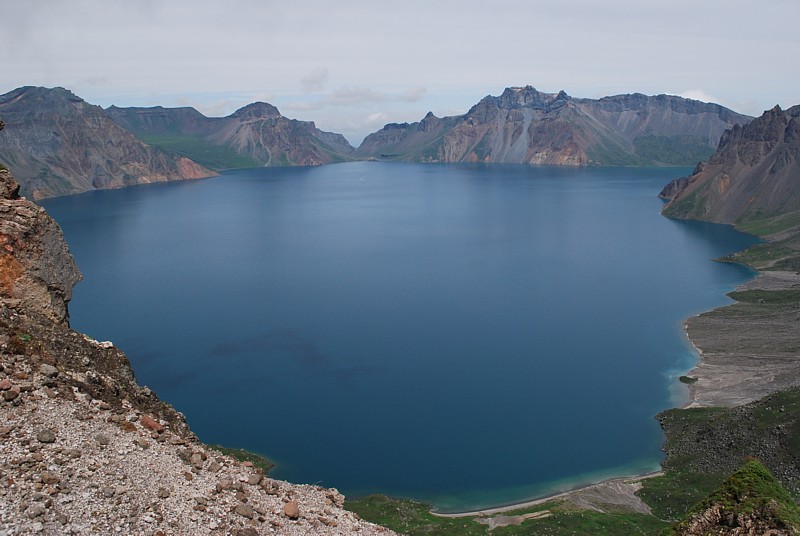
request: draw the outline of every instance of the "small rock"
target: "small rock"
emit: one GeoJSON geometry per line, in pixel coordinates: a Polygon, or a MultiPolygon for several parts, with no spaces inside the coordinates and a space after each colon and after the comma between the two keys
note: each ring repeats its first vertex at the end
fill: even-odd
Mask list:
{"type": "Polygon", "coordinates": [[[38,432],[37,433],[36,437],[39,442],[44,443],[53,443],[56,439],[55,435],[53,431],[49,429],[43,429],[38,432]]]}
{"type": "Polygon", "coordinates": [[[115,491],[113,488],[109,487],[104,487],[102,491],[104,497],[109,498],[113,497],[115,495],[115,491]]]}
{"type": "Polygon", "coordinates": [[[209,465],[208,470],[212,472],[217,472],[221,470],[222,466],[218,463],[214,461],[209,465]]]}
{"type": "Polygon", "coordinates": [[[119,423],[121,429],[126,432],[135,432],[136,430],[136,425],[132,423],[127,421],[123,421],[119,423]]]}
{"type": "Polygon", "coordinates": [[[54,474],[47,472],[43,472],[41,475],[41,482],[48,485],[60,483],[60,478],[54,474]]]}
{"type": "Polygon", "coordinates": [[[170,491],[165,488],[159,488],[158,493],[158,497],[164,499],[170,497],[170,491]]]}
{"type": "Polygon", "coordinates": [[[335,520],[320,516],[319,521],[323,524],[330,527],[336,527],[338,524],[335,520]]]}
{"type": "Polygon", "coordinates": [[[255,513],[253,509],[248,506],[244,504],[240,504],[236,506],[235,511],[236,513],[245,517],[249,519],[253,519],[255,517],[255,513]]]}
{"type": "Polygon", "coordinates": [[[288,518],[293,519],[297,519],[300,517],[300,513],[299,506],[297,502],[293,500],[291,500],[284,505],[284,513],[288,518]]]}
{"type": "Polygon", "coordinates": [[[248,484],[253,485],[257,485],[260,483],[262,479],[262,475],[258,474],[252,474],[248,479],[248,484]]]}
{"type": "Polygon", "coordinates": [[[107,436],[102,434],[98,434],[95,438],[98,444],[105,446],[109,444],[110,440],[107,436]]]}
{"type": "Polygon", "coordinates": [[[42,505],[34,504],[27,509],[26,513],[29,518],[32,519],[42,516],[46,512],[46,508],[42,505]]]}
{"type": "Polygon", "coordinates": [[[142,415],[140,419],[140,423],[146,428],[150,430],[154,431],[158,433],[162,433],[165,429],[163,425],[151,417],[147,415],[142,415]]]}
{"type": "Polygon", "coordinates": [[[190,472],[184,472],[183,474],[184,478],[188,481],[190,481],[194,479],[194,475],[190,472]]]}
{"type": "Polygon", "coordinates": [[[20,390],[18,386],[14,386],[9,389],[3,392],[3,398],[7,401],[11,401],[16,400],[20,393],[20,390]]]}
{"type": "Polygon", "coordinates": [[[13,384],[8,378],[3,378],[5,379],[0,380],[0,390],[5,391],[6,391],[12,388],[13,384]]]}
{"type": "Polygon", "coordinates": [[[41,374],[50,378],[56,378],[59,373],[57,368],[51,365],[47,364],[42,364],[40,367],[41,374]]]}
{"type": "Polygon", "coordinates": [[[143,438],[139,438],[136,440],[136,444],[143,449],[147,449],[150,447],[150,443],[146,440],[143,438]]]}
{"type": "Polygon", "coordinates": [[[239,528],[234,531],[234,536],[259,536],[258,532],[255,528],[251,527],[245,528],[239,528]]]}

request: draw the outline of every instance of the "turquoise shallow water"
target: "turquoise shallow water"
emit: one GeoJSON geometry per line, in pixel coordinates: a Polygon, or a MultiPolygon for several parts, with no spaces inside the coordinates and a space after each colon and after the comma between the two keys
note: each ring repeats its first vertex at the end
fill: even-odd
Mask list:
{"type": "Polygon", "coordinates": [[[683,318],[729,301],[723,294],[752,275],[746,268],[711,261],[754,241],[726,226],[668,220],[660,216],[659,188],[684,169],[570,169],[539,167],[353,163],[321,167],[237,170],[213,179],[98,192],[46,201],[45,207],[61,224],[86,280],[77,286],[71,308],[73,327],[96,338],[112,340],[129,355],[139,379],[184,413],[201,440],[255,450],[278,461],[277,477],[337,487],[349,495],[376,491],[428,500],[447,511],[508,503],[609,476],[644,472],[658,467],[662,435],[653,415],[676,402],[674,377],[691,366],[694,357],[682,331],[683,318]]]}

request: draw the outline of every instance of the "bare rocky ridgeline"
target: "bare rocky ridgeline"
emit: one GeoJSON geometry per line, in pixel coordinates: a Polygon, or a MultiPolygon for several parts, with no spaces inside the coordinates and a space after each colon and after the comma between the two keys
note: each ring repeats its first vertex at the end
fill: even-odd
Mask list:
{"type": "Polygon", "coordinates": [[[9,172],[0,169],[0,403],[0,536],[23,534],[181,535],[346,534],[394,534],[387,529],[365,522],[342,508],[344,497],[335,490],[311,485],[297,485],[271,479],[247,462],[239,462],[204,445],[190,431],[183,416],[148,389],[138,385],[126,356],[110,343],[100,343],[69,329],[67,307],[72,287],[80,276],[57,224],[41,208],[17,196],[18,186],[9,172]]]}

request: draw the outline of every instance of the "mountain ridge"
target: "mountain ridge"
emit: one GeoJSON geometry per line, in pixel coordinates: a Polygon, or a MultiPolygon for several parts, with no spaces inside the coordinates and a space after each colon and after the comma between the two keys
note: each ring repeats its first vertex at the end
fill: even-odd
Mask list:
{"type": "Polygon", "coordinates": [[[165,149],[194,158],[217,171],[230,167],[296,165],[319,165],[350,160],[354,149],[341,134],[322,131],[312,121],[301,121],[284,117],[275,106],[264,102],[253,102],[224,117],[207,117],[193,108],[135,107],[122,108],[113,106],[106,110],[117,124],[147,142],[165,149]]]}
{"type": "Polygon", "coordinates": [[[462,115],[439,118],[429,112],[420,122],[391,124],[367,136],[355,153],[356,157],[430,162],[480,162],[564,165],[692,165],[711,154],[724,131],[731,126],[748,122],[750,118],[718,105],[667,95],[648,96],[641,94],[616,95],[597,99],[573,98],[563,90],[557,93],[542,93],[531,86],[506,88],[500,96],[486,96],[462,115]]]}
{"type": "Polygon", "coordinates": [[[766,111],[758,118],[746,125],[733,127],[722,136],[718,149],[708,160],[699,164],[690,176],[676,179],[664,187],[659,197],[668,201],[662,212],[669,217],[698,219],[728,224],[767,219],[778,215],[800,210],[800,109],[799,104],[784,111],[778,106],[766,111]]]}
{"type": "Polygon", "coordinates": [[[59,195],[73,194],[101,188],[116,188],[145,183],[200,178],[216,174],[184,156],[172,155],[143,143],[132,134],[116,125],[99,106],[91,105],[67,89],[26,86],[0,96],[0,113],[4,118],[6,128],[0,136],[0,162],[14,169],[22,185],[22,192],[37,199],[59,195]]]}

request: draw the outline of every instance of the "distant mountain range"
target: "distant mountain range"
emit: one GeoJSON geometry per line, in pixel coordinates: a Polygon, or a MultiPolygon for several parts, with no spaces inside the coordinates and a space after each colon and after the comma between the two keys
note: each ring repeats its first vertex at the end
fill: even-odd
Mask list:
{"type": "Polygon", "coordinates": [[[149,144],[187,156],[212,169],[218,170],[235,167],[317,165],[350,160],[354,149],[342,135],[321,131],[311,122],[289,119],[281,115],[277,108],[267,103],[258,102],[243,107],[227,117],[210,119],[191,107],[179,108],[120,108],[113,106],[107,109],[109,116],[119,125],[149,144]]]}
{"type": "Polygon", "coordinates": [[[78,193],[96,189],[121,187],[144,183],[207,177],[216,174],[186,157],[167,153],[144,143],[131,133],[115,124],[101,107],[91,105],[64,88],[49,89],[34,87],[24,87],[0,96],[0,114],[6,125],[0,136],[0,163],[13,170],[20,180],[23,195],[39,198],[78,193]]]}
{"type": "Polygon", "coordinates": [[[664,188],[660,196],[669,201],[662,213],[672,217],[697,219],[721,223],[753,224],[779,218],[782,222],[771,222],[777,228],[800,223],[800,105],[784,110],[776,106],[745,126],[735,126],[722,137],[717,151],[705,162],[697,166],[692,175],[674,180],[664,188]]]}
{"type": "Polygon", "coordinates": [[[566,165],[693,165],[712,154],[723,132],[729,128],[749,122],[752,118],[720,106],[668,95],[650,96],[636,94],[607,97],[598,100],[573,98],[562,91],[556,94],[542,93],[529,86],[508,88],[499,97],[487,96],[462,116],[439,118],[430,113],[418,123],[390,124],[367,137],[355,153],[356,157],[427,162],[479,162],[566,165]]]}
{"type": "Polygon", "coordinates": [[[151,182],[211,176],[221,169],[258,166],[315,165],[353,160],[399,160],[425,162],[482,162],[569,165],[692,165],[712,154],[725,130],[749,122],[751,118],[717,105],[671,96],[620,95],[597,100],[572,98],[563,92],[548,94],[529,87],[506,89],[500,97],[487,96],[463,115],[439,118],[430,113],[418,123],[390,124],[368,136],[356,150],[341,135],[319,130],[313,122],[286,119],[273,105],[259,102],[243,107],[227,117],[209,118],[192,108],[102,108],[90,105],[64,88],[24,87],[0,96],[0,117],[6,121],[6,129],[0,137],[0,163],[14,170],[24,194],[38,198],[151,182]]]}

